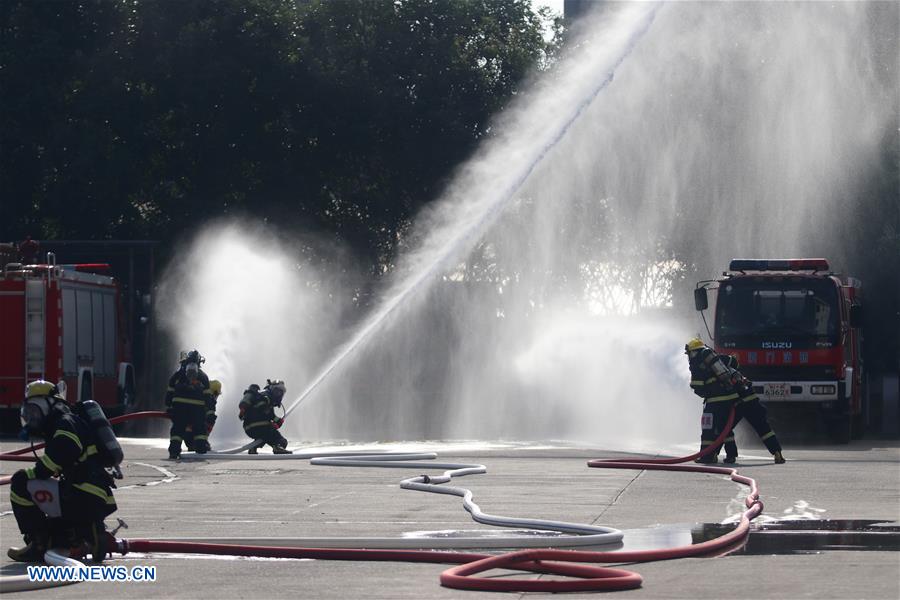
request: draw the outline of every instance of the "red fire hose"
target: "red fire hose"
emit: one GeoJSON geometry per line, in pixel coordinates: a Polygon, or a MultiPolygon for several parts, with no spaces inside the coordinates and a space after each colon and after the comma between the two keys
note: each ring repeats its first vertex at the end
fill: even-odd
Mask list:
{"type": "MultiPolygon", "coordinates": [[[[46,441],[41,443],[21,448],[0,454],[0,460],[5,461],[33,461],[34,457],[25,456],[27,453],[41,449],[46,446],[46,441]]],[[[162,411],[142,411],[114,417],[109,419],[110,424],[117,424],[126,421],[148,418],[170,418],[166,412],[162,411]]]]}
{"type": "MultiPolygon", "coordinates": [[[[31,456],[27,456],[27,453],[39,450],[46,446],[46,441],[35,445],[21,448],[4,453],[0,453],[0,461],[7,461],[30,462],[36,460],[31,456]]],[[[142,412],[131,413],[115,417],[109,419],[111,425],[126,421],[147,418],[170,418],[166,412],[162,411],[140,411],[142,412]]],[[[0,486],[9,485],[12,476],[0,476],[0,486]]]]}
{"type": "MultiPolygon", "coordinates": [[[[753,479],[739,475],[735,469],[719,467],[677,465],[709,454],[721,444],[730,431],[734,416],[733,409],[725,426],[717,440],[703,451],[681,458],[632,460],[628,459],[590,460],[588,467],[603,468],[681,471],[729,475],[732,481],[748,486],[750,490],[745,500],[746,508],[737,527],[723,536],[697,544],[666,549],[625,552],[593,552],[546,549],[531,549],[497,555],[435,551],[302,548],[201,543],[155,540],[121,540],[123,551],[193,553],[241,556],[351,560],[394,561],[458,564],[440,574],[442,586],[460,589],[491,591],[530,591],[555,592],[623,590],[640,587],[642,580],[640,575],[626,570],[582,564],[591,563],[646,562],[712,554],[736,548],[744,543],[749,533],[750,521],[763,511],[756,483],[753,479]],[[574,578],[565,580],[531,580],[477,577],[478,573],[497,568],[563,576],[574,578]]],[[[168,417],[164,412],[148,411],[115,417],[110,423],[139,418],[168,417]]],[[[31,450],[27,448],[0,455],[1,460],[19,460],[18,455],[31,450]]]]}
{"type": "Polygon", "coordinates": [[[734,418],[733,408],[723,431],[714,443],[701,451],[686,457],[665,459],[609,460],[596,459],[588,462],[588,467],[627,469],[684,471],[729,475],[733,481],[746,485],[751,489],[745,501],[747,509],[741,516],[739,525],[729,533],[703,543],[666,549],[625,552],[593,552],[545,549],[526,550],[493,556],[446,570],[440,576],[441,585],[460,589],[491,591],[530,591],[555,592],[624,590],[640,587],[643,579],[638,574],[620,569],[597,567],[570,563],[598,563],[647,562],[704,555],[738,546],[744,542],[749,532],[750,521],[762,512],[763,505],[759,499],[756,482],[752,479],[739,475],[735,469],[704,466],[678,466],[674,464],[693,460],[711,453],[722,443],[730,431],[734,418]],[[573,580],[528,580],[473,577],[478,573],[497,568],[529,571],[568,576],[578,578],[573,580]]]}

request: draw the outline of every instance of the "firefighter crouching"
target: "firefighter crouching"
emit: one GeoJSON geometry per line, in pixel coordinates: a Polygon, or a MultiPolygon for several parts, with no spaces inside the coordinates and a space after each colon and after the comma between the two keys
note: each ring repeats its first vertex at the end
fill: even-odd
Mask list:
{"type": "Polygon", "coordinates": [[[17,471],[11,478],[10,498],[14,515],[26,543],[25,547],[9,549],[7,554],[13,560],[23,562],[39,562],[49,547],[68,547],[86,541],[94,562],[101,562],[112,548],[111,536],[105,532],[104,518],[118,510],[112,492],[114,481],[106,466],[116,466],[122,459],[122,451],[98,404],[91,400],[76,404],[74,413],[53,383],[39,379],[28,384],[21,412],[23,426],[29,435],[43,438],[46,442],[44,454],[32,468],[17,471]]]}
{"type": "Polygon", "coordinates": [[[189,424],[193,432],[193,450],[199,454],[205,454],[209,449],[207,426],[208,403],[213,396],[208,377],[199,366],[205,362],[197,350],[192,350],[181,363],[181,367],[170,377],[165,400],[165,404],[172,420],[170,434],[169,459],[179,459],[186,431],[189,424]]]}
{"type": "MultiPolygon", "coordinates": [[[[257,384],[253,384],[245,391],[239,406],[239,417],[243,422],[244,431],[251,438],[269,444],[273,450],[273,454],[292,454],[286,447],[288,442],[278,431],[285,419],[276,417],[274,408],[281,406],[286,389],[284,382],[279,380],[268,380],[265,388],[262,392],[257,384]]],[[[257,454],[257,446],[249,450],[248,454],[257,454]]]]}

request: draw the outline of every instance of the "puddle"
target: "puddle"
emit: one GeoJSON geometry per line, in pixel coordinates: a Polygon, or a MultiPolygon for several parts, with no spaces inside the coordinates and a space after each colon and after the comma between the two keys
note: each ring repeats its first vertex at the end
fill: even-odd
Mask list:
{"type": "MultiPolygon", "coordinates": [[[[744,547],[733,551],[728,554],[761,555],[812,554],[828,551],[900,551],[900,522],[888,520],[780,520],[752,525],[748,540],[744,547]]],[[[723,535],[734,529],[734,525],[713,523],[666,525],[648,529],[625,530],[624,551],[670,548],[676,546],[701,543],[723,535]]]]}
{"type": "Polygon", "coordinates": [[[470,530],[452,530],[420,531],[406,532],[401,536],[405,538],[444,539],[467,538],[482,538],[486,539],[501,538],[514,538],[518,537],[527,538],[543,537],[548,539],[548,543],[552,543],[552,538],[559,537],[564,534],[554,531],[515,529],[472,529],[470,530]]]}

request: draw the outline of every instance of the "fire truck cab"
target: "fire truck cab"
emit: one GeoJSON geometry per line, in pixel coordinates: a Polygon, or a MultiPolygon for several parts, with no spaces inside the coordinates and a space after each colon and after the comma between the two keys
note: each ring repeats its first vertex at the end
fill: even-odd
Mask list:
{"type": "Polygon", "coordinates": [[[719,279],[698,282],[695,292],[695,307],[701,313],[709,307],[708,290],[715,292],[713,341],[716,352],[736,355],[740,364],[740,371],[754,383],[754,389],[765,402],[772,404],[817,405],[825,418],[831,438],[843,444],[862,434],[864,413],[863,366],[861,355],[861,281],[831,272],[826,258],[810,259],[734,259],[719,279]]]}
{"type": "Polygon", "coordinates": [[[135,378],[126,331],[119,283],[106,273],[110,266],[103,264],[57,265],[53,254],[48,252],[46,264],[6,263],[0,273],[0,330],[2,337],[0,348],[0,410],[19,409],[23,399],[25,385],[32,380],[42,379],[59,383],[69,402],[93,398],[109,413],[124,412],[135,402],[135,378]]]}

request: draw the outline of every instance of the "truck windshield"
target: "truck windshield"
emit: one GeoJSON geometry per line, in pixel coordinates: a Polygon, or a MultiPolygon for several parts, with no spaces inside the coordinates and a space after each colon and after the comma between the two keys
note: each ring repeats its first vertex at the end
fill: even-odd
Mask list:
{"type": "Polygon", "coordinates": [[[754,338],[797,340],[812,338],[824,338],[832,342],[837,339],[839,310],[836,286],[830,280],[784,279],[777,281],[748,280],[723,281],[719,289],[716,320],[717,338],[735,341],[740,337],[749,342],[754,338]]]}

